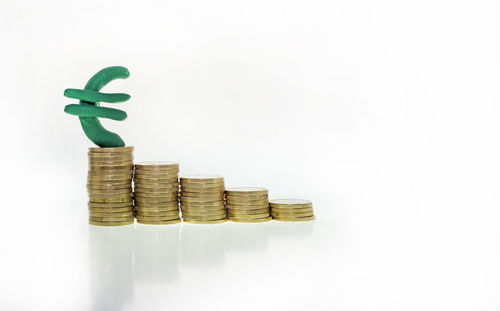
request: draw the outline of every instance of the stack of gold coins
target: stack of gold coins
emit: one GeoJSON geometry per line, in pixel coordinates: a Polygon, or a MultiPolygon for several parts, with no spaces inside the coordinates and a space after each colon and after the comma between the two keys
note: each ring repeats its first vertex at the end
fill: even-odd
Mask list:
{"type": "Polygon", "coordinates": [[[172,162],[141,162],[135,164],[134,185],[134,197],[137,222],[143,224],[161,225],[179,223],[181,220],[179,216],[178,194],[179,190],[178,176],[179,168],[178,163],[172,162]]]}
{"type": "Polygon", "coordinates": [[[227,217],[224,202],[224,181],[223,177],[212,175],[199,175],[197,176],[186,176],[180,178],[181,193],[180,194],[180,199],[183,221],[189,223],[212,224],[225,222],[227,217]]]}
{"type": "Polygon", "coordinates": [[[314,216],[313,211],[312,202],[307,200],[291,199],[277,199],[270,201],[271,213],[274,220],[283,221],[305,221],[314,220],[314,216]]]}
{"type": "Polygon", "coordinates": [[[116,226],[134,224],[134,215],[132,197],[133,154],[133,147],[118,147],[116,148],[89,148],[88,156],[89,158],[89,166],[87,187],[89,198],[89,223],[93,225],[106,226],[116,226]]]}
{"type": "Polygon", "coordinates": [[[271,220],[268,197],[268,190],[264,188],[254,187],[235,187],[226,189],[226,205],[228,212],[228,217],[230,221],[251,223],[264,222],[271,220]]]}

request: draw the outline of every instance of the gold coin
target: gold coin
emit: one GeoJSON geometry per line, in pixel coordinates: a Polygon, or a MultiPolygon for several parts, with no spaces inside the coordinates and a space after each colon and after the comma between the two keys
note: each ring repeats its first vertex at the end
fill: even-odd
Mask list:
{"type": "Polygon", "coordinates": [[[92,212],[103,213],[118,213],[133,212],[133,209],[131,205],[130,207],[126,207],[110,208],[98,208],[88,207],[88,210],[92,212]]]}
{"type": "Polygon", "coordinates": [[[178,219],[166,221],[161,220],[159,221],[149,221],[139,220],[138,218],[138,223],[148,225],[166,225],[180,223],[181,221],[181,219],[179,217],[178,219]]]}
{"type": "Polygon", "coordinates": [[[134,212],[131,210],[132,211],[122,212],[98,212],[91,210],[89,210],[89,215],[93,217],[104,217],[102,218],[111,217],[132,217],[134,216],[134,212]]]}
{"type": "Polygon", "coordinates": [[[180,177],[180,178],[181,183],[185,183],[204,184],[223,183],[224,179],[222,176],[214,175],[190,175],[188,176],[184,176],[180,177]]]}
{"type": "Polygon", "coordinates": [[[176,194],[169,195],[165,193],[165,194],[158,195],[146,193],[140,193],[136,192],[134,196],[135,199],[139,201],[150,200],[150,202],[170,202],[178,200],[178,198],[176,194]]]}
{"type": "Polygon", "coordinates": [[[116,183],[132,183],[132,179],[131,176],[121,175],[110,175],[104,176],[106,175],[96,176],[90,176],[90,174],[87,178],[87,184],[95,184],[116,183]]]}
{"type": "Polygon", "coordinates": [[[180,195],[183,197],[187,197],[208,198],[218,198],[221,200],[225,199],[224,198],[224,193],[222,192],[189,192],[181,191],[180,195]]]}
{"type": "Polygon", "coordinates": [[[270,211],[269,207],[265,206],[240,206],[230,205],[226,205],[226,207],[229,211],[230,210],[237,212],[249,212],[270,211]]]}
{"type": "Polygon", "coordinates": [[[118,153],[122,152],[129,153],[133,152],[133,146],[126,146],[124,147],[105,147],[107,148],[99,147],[91,147],[89,148],[89,152],[94,153],[114,153],[118,152],[118,153]]]}
{"type": "Polygon", "coordinates": [[[132,196],[129,197],[127,196],[123,197],[119,197],[107,198],[103,198],[89,197],[89,201],[93,203],[117,203],[132,202],[132,196]]]}
{"type": "Polygon", "coordinates": [[[138,169],[135,169],[135,175],[141,178],[160,179],[169,179],[178,178],[178,171],[146,171],[138,169]]]}
{"type": "Polygon", "coordinates": [[[224,219],[227,217],[226,214],[218,215],[190,215],[188,216],[184,214],[182,214],[182,218],[184,219],[195,220],[215,220],[224,219]]]}
{"type": "Polygon", "coordinates": [[[136,211],[147,212],[159,212],[157,213],[164,212],[169,212],[180,211],[179,207],[177,206],[171,205],[173,206],[148,206],[136,205],[135,208],[136,211]]]}
{"type": "Polygon", "coordinates": [[[141,203],[150,204],[178,204],[178,201],[177,197],[139,197],[135,196],[134,199],[137,202],[143,204],[141,203]]]}
{"type": "Polygon", "coordinates": [[[132,189],[130,186],[127,190],[127,188],[119,189],[107,189],[103,190],[99,189],[87,189],[89,195],[107,195],[111,196],[123,194],[132,193],[132,189]]]}
{"type": "Polygon", "coordinates": [[[172,187],[170,188],[150,188],[134,187],[135,191],[135,192],[142,193],[160,194],[162,193],[173,194],[177,195],[178,194],[178,190],[177,189],[172,187]]]}
{"type": "Polygon", "coordinates": [[[184,211],[193,211],[191,212],[200,211],[224,211],[226,210],[224,206],[198,206],[194,207],[190,206],[182,206],[181,204],[181,209],[184,211]]]}
{"type": "Polygon", "coordinates": [[[224,207],[224,203],[221,199],[220,201],[208,202],[181,202],[181,205],[184,207],[224,207]]]}
{"type": "Polygon", "coordinates": [[[206,216],[206,217],[217,216],[221,216],[221,217],[226,215],[226,211],[225,210],[213,211],[192,211],[182,210],[182,215],[188,218],[192,218],[189,216],[197,217],[197,216],[201,217],[206,216]]]}
{"type": "Polygon", "coordinates": [[[134,176],[134,181],[138,182],[151,183],[167,183],[178,182],[178,176],[173,174],[171,175],[154,176],[149,175],[139,174],[136,173],[134,176]]]}
{"type": "Polygon", "coordinates": [[[201,203],[210,202],[223,202],[223,198],[221,197],[211,197],[207,196],[201,197],[190,197],[180,195],[180,201],[183,202],[197,202],[201,203]]]}
{"type": "Polygon", "coordinates": [[[89,224],[97,226],[120,226],[134,224],[134,218],[133,218],[130,220],[118,222],[105,222],[95,221],[89,220],[89,224]]]}
{"type": "Polygon", "coordinates": [[[228,213],[236,215],[251,215],[262,214],[266,214],[270,215],[270,211],[268,209],[252,210],[244,211],[246,210],[238,210],[228,209],[228,213]]]}
{"type": "Polygon", "coordinates": [[[111,165],[105,166],[106,165],[101,166],[97,165],[89,165],[89,170],[92,171],[96,172],[109,171],[120,172],[124,172],[128,173],[129,172],[133,172],[132,167],[132,165],[119,165],[115,166],[111,165]]]}
{"type": "Polygon", "coordinates": [[[132,207],[132,202],[116,203],[104,203],[88,202],[88,207],[99,208],[115,208],[128,207],[132,207]]]}
{"type": "Polygon", "coordinates": [[[228,217],[230,218],[233,217],[231,218],[252,219],[256,219],[270,217],[270,214],[268,213],[264,213],[252,215],[248,214],[240,214],[228,213],[228,217]]]}
{"type": "Polygon", "coordinates": [[[269,206],[268,202],[267,200],[251,201],[235,201],[230,199],[226,199],[226,203],[229,205],[242,206],[256,206],[265,207],[269,206]]]}
{"type": "Polygon", "coordinates": [[[134,185],[137,187],[144,188],[150,188],[154,189],[161,188],[165,188],[178,190],[179,189],[179,185],[178,182],[165,183],[161,183],[151,182],[151,183],[140,181],[134,181],[134,185]]]}
{"type": "Polygon", "coordinates": [[[313,212],[299,213],[279,213],[271,211],[271,215],[274,217],[281,218],[289,218],[300,217],[304,217],[313,216],[314,214],[313,212]]]}
{"type": "Polygon", "coordinates": [[[312,207],[312,202],[307,200],[293,199],[273,199],[275,200],[270,200],[270,203],[271,207],[292,207],[296,208],[307,207],[312,207]]]}
{"type": "Polygon", "coordinates": [[[179,206],[177,201],[165,202],[145,202],[137,201],[136,199],[136,209],[137,207],[148,208],[171,208],[175,207],[178,208],[178,206],[179,206]]]}
{"type": "Polygon", "coordinates": [[[138,221],[167,221],[174,220],[180,218],[178,214],[176,215],[158,216],[145,216],[137,215],[136,217],[138,221]]]}
{"type": "Polygon", "coordinates": [[[256,223],[267,222],[271,220],[273,218],[269,217],[255,219],[241,218],[237,218],[231,217],[230,216],[229,221],[241,223],[256,223]]]}
{"type": "Polygon", "coordinates": [[[268,189],[259,187],[230,187],[232,188],[227,188],[226,191],[227,195],[237,196],[241,196],[245,197],[250,196],[257,196],[268,195],[268,189]]]}
{"type": "Polygon", "coordinates": [[[286,214],[305,213],[307,212],[312,213],[313,213],[313,209],[312,207],[300,208],[285,208],[271,207],[271,211],[274,212],[286,214]]]}
{"type": "Polygon", "coordinates": [[[132,197],[132,192],[128,191],[121,193],[106,192],[108,193],[101,193],[89,192],[89,197],[94,198],[100,198],[104,199],[109,198],[127,198],[132,197]]]}
{"type": "Polygon", "coordinates": [[[134,165],[138,168],[151,169],[170,169],[174,168],[177,169],[179,168],[179,164],[177,162],[167,161],[146,161],[142,162],[139,162],[134,165]]]}
{"type": "Polygon", "coordinates": [[[247,202],[264,201],[268,202],[268,198],[267,195],[255,196],[235,196],[227,194],[226,195],[226,199],[235,202],[241,202],[245,203],[247,202]]]}
{"type": "Polygon", "coordinates": [[[87,190],[90,191],[95,191],[93,190],[100,191],[105,191],[112,190],[110,191],[119,190],[129,189],[131,193],[132,189],[131,186],[123,185],[119,185],[111,187],[109,186],[105,186],[93,185],[91,186],[87,186],[87,190]]]}
{"type": "Polygon", "coordinates": [[[196,184],[192,183],[181,182],[182,189],[186,190],[187,191],[211,191],[215,190],[224,191],[225,187],[224,183],[218,183],[204,184],[200,183],[196,184]]]}
{"type": "Polygon", "coordinates": [[[282,221],[296,222],[303,221],[310,221],[315,219],[315,217],[314,216],[304,217],[274,217],[273,215],[273,220],[282,221]]]}
{"type": "Polygon", "coordinates": [[[211,220],[199,220],[187,219],[183,219],[183,222],[187,223],[196,224],[218,224],[227,222],[227,219],[211,220]]]}
{"type": "Polygon", "coordinates": [[[89,220],[101,222],[112,222],[116,221],[118,222],[125,221],[129,221],[134,219],[133,215],[127,215],[129,216],[121,217],[99,217],[91,216],[90,215],[89,220]]]}
{"type": "Polygon", "coordinates": [[[95,154],[88,153],[88,161],[93,161],[97,162],[106,161],[113,161],[111,162],[118,161],[133,161],[133,155],[131,154],[120,153],[120,154],[116,153],[116,154],[103,153],[95,154]]]}
{"type": "Polygon", "coordinates": [[[165,217],[175,215],[178,217],[179,216],[179,212],[180,211],[176,210],[165,212],[154,212],[139,210],[137,210],[136,215],[139,216],[150,216],[165,217]]]}
{"type": "Polygon", "coordinates": [[[119,166],[126,166],[133,165],[133,161],[131,159],[119,161],[99,161],[91,160],[89,159],[88,163],[89,167],[92,167],[97,166],[95,167],[104,166],[110,166],[114,167],[119,166]]]}

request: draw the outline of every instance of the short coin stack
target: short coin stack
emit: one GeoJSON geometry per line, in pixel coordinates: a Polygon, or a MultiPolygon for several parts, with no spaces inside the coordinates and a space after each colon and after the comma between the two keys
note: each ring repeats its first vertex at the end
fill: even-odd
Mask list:
{"type": "Polygon", "coordinates": [[[141,162],[135,164],[134,185],[134,197],[137,222],[143,224],[161,225],[179,223],[181,220],[179,216],[178,194],[179,190],[178,178],[179,164],[172,162],[141,162]]]}
{"type": "Polygon", "coordinates": [[[228,212],[229,221],[250,223],[265,222],[271,220],[268,197],[268,190],[264,188],[254,187],[235,187],[226,189],[226,205],[228,212]]]}
{"type": "Polygon", "coordinates": [[[224,191],[225,189],[223,177],[212,175],[197,175],[193,176],[186,176],[180,178],[181,191],[180,196],[181,207],[183,220],[188,223],[212,224],[225,222],[227,217],[224,202],[224,191]]]}
{"type": "Polygon", "coordinates": [[[314,216],[313,211],[312,202],[307,200],[289,199],[278,199],[270,201],[271,211],[272,216],[274,220],[281,221],[307,221],[314,220],[314,216]]]}
{"type": "Polygon", "coordinates": [[[89,210],[89,223],[93,225],[106,226],[116,226],[134,224],[134,217],[132,195],[133,153],[133,147],[118,147],[116,148],[89,148],[88,156],[89,158],[89,166],[87,187],[89,198],[88,206],[89,210]]]}

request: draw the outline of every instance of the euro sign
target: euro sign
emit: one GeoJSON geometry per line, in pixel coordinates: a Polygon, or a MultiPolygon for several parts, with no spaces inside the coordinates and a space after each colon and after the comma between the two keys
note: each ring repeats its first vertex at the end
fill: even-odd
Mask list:
{"type": "Polygon", "coordinates": [[[125,79],[129,77],[129,71],[125,67],[117,66],[102,69],[89,79],[83,90],[69,88],[64,91],[64,96],[79,100],[79,104],[72,104],[65,106],[64,111],[69,114],[78,116],[83,130],[85,134],[92,142],[101,147],[122,147],[126,145],[119,135],[105,129],[102,125],[98,118],[105,118],[120,121],[124,120],[127,116],[126,112],[118,109],[104,107],[100,107],[100,102],[115,103],[123,102],[130,99],[130,95],[122,93],[103,93],[99,92],[103,87],[111,81],[117,79],[125,79]]]}

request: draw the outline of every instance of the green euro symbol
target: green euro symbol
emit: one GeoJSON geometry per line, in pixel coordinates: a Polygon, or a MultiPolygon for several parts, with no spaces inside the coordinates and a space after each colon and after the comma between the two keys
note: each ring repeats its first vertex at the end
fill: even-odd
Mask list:
{"type": "Polygon", "coordinates": [[[117,103],[127,101],[131,95],[120,93],[102,93],[98,91],[111,81],[117,79],[124,79],[129,77],[129,71],[125,67],[117,66],[102,69],[89,79],[83,90],[67,88],[64,92],[64,96],[79,100],[79,104],[72,104],[65,106],[64,111],[69,114],[78,116],[83,130],[88,138],[97,145],[101,147],[122,147],[126,145],[119,135],[105,129],[102,125],[98,118],[104,118],[121,121],[127,118],[127,113],[118,109],[104,107],[100,107],[100,102],[117,103]]]}

